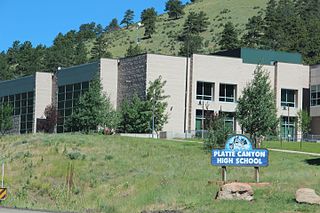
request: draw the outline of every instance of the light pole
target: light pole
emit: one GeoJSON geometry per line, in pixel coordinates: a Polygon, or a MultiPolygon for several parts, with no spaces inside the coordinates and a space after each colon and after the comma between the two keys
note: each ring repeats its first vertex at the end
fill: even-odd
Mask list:
{"type": "Polygon", "coordinates": [[[136,38],[136,44],[138,45],[140,42],[139,33],[139,29],[141,25],[140,21],[139,23],[138,21],[137,26],[136,31],[137,29],[136,38]]]}
{"type": "Polygon", "coordinates": [[[155,123],[155,90],[153,90],[153,94],[152,107],[152,138],[154,138],[155,123]]]}

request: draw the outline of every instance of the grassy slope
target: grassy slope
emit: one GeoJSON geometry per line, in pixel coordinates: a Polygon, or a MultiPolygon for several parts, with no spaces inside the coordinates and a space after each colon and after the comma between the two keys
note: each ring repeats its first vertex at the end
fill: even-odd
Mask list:
{"type": "MultiPolygon", "coordinates": [[[[295,190],[300,187],[311,187],[320,192],[319,177],[320,173],[319,166],[309,165],[306,160],[315,158],[301,155],[270,152],[270,167],[261,169],[261,179],[272,183],[272,187],[255,189],[255,199],[254,203],[217,201],[213,199],[219,187],[214,184],[208,185],[208,180],[219,181],[220,177],[219,168],[210,165],[210,154],[204,152],[199,144],[143,139],[127,138],[115,136],[55,135],[29,135],[27,136],[13,136],[0,139],[1,157],[7,162],[5,183],[10,187],[11,194],[9,198],[1,204],[8,206],[51,209],[55,210],[84,211],[89,208],[93,212],[140,212],[147,209],[184,209],[185,212],[320,212],[319,207],[313,206],[296,204],[294,200],[295,190]],[[75,169],[74,180],[75,187],[69,197],[65,186],[67,169],[70,160],[65,153],[69,153],[78,149],[86,158],[72,161],[75,169]]],[[[228,176],[231,180],[246,181],[253,181],[253,168],[230,168],[228,176]]]]}
{"type": "MultiPolygon", "coordinates": [[[[237,26],[239,30],[243,29],[249,17],[257,14],[258,10],[265,7],[267,0],[202,0],[197,3],[188,5],[185,9],[186,14],[180,20],[168,20],[167,14],[160,15],[156,27],[156,32],[151,39],[142,40],[140,44],[143,49],[150,53],[157,53],[171,55],[175,55],[178,53],[180,44],[176,41],[176,36],[181,33],[182,27],[185,19],[190,11],[198,12],[203,11],[207,13],[211,24],[208,28],[207,32],[203,32],[203,36],[207,42],[204,49],[204,53],[210,53],[217,50],[216,42],[219,37],[218,34],[222,29],[222,24],[227,21],[231,21],[237,26]],[[228,8],[231,12],[222,14],[220,12],[228,8]]],[[[106,35],[110,44],[109,49],[112,53],[114,57],[123,57],[130,43],[135,44],[138,37],[142,38],[144,33],[144,29],[143,27],[138,30],[133,26],[130,30],[125,29],[106,35]]],[[[92,43],[87,45],[91,47],[92,43]]],[[[136,16],[140,16],[140,14],[136,14],[136,16]]]]}

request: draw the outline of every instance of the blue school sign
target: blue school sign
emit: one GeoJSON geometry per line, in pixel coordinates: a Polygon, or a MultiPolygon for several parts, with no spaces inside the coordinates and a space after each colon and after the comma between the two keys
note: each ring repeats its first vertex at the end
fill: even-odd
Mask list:
{"type": "Polygon", "coordinates": [[[268,150],[264,149],[253,149],[251,141],[247,137],[243,135],[234,135],[227,140],[225,147],[225,149],[212,149],[212,155],[211,164],[215,166],[237,166],[258,167],[264,167],[268,166],[268,150]]]}

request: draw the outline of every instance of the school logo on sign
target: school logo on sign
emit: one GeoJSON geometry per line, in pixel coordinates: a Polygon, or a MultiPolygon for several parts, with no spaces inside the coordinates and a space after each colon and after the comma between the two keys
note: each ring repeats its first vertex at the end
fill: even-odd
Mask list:
{"type": "Polygon", "coordinates": [[[212,149],[212,155],[211,164],[215,166],[237,166],[264,167],[268,166],[268,154],[269,156],[268,150],[264,149],[253,149],[251,141],[247,137],[243,135],[234,135],[227,140],[225,147],[225,149],[212,149]]]}

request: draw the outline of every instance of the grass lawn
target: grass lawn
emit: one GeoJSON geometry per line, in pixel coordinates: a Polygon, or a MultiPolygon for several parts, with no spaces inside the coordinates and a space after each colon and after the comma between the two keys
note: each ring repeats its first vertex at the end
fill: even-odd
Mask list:
{"type": "Polygon", "coordinates": [[[262,148],[270,148],[279,149],[290,150],[306,152],[315,153],[320,153],[320,144],[318,143],[306,142],[302,142],[302,145],[301,142],[290,142],[284,141],[283,140],[282,145],[280,141],[266,141],[268,142],[263,142],[262,148]]]}
{"type": "MultiPolygon", "coordinates": [[[[300,187],[308,187],[313,188],[320,194],[319,179],[320,175],[319,164],[320,159],[304,155],[270,152],[270,166],[261,170],[261,181],[273,183],[271,187],[255,188],[254,202],[228,201],[215,201],[214,197],[218,189],[217,184],[208,184],[208,181],[220,181],[220,169],[210,165],[210,154],[203,151],[201,144],[114,136],[90,135],[61,135],[33,135],[4,137],[0,139],[1,159],[6,161],[6,173],[5,182],[11,193],[8,198],[0,205],[14,207],[86,212],[139,212],[146,210],[180,209],[184,212],[281,212],[320,212],[319,206],[297,204],[294,200],[294,193],[300,187]],[[67,168],[71,162],[74,166],[73,187],[69,194],[66,185],[67,168]]],[[[228,179],[247,182],[253,181],[253,168],[237,168],[233,167],[228,169],[228,179]]]]}

